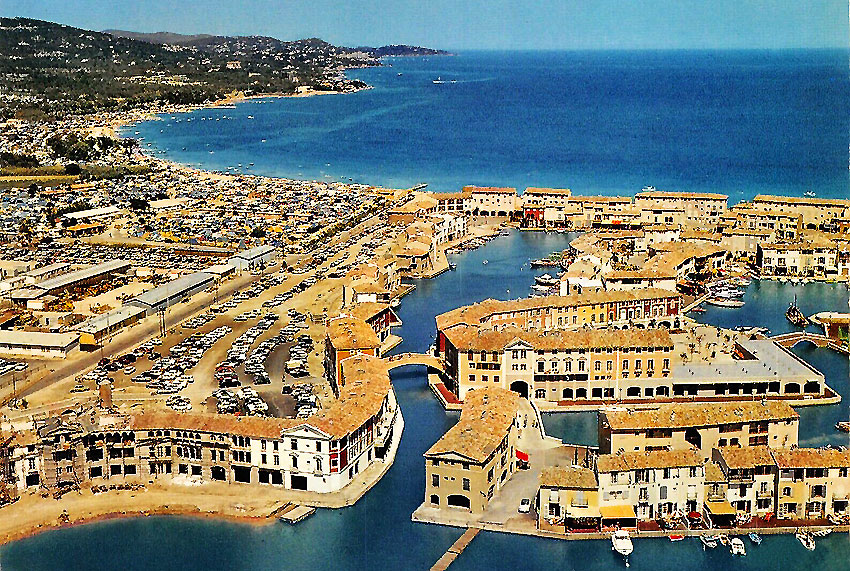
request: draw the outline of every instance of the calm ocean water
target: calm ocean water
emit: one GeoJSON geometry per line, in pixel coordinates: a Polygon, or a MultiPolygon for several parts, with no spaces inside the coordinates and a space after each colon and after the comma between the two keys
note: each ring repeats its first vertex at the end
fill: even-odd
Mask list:
{"type": "MultiPolygon", "coordinates": [[[[220,169],[241,164],[246,171],[303,178],[350,177],[362,182],[402,186],[424,181],[441,190],[467,184],[570,186],[577,192],[633,192],[648,184],[671,189],[724,191],[735,199],[759,192],[799,193],[810,187],[823,196],[847,196],[848,81],[846,52],[797,52],[748,54],[464,54],[458,57],[395,60],[392,68],[361,70],[355,74],[378,88],[353,95],[251,102],[232,109],[202,111],[137,127],[143,137],[174,160],[220,169]],[[458,83],[435,85],[430,81],[438,76],[458,83]]],[[[354,507],[336,511],[323,510],[299,525],[256,528],[242,524],[164,517],[105,522],[44,534],[0,548],[0,562],[6,571],[117,569],[247,570],[428,569],[460,535],[460,530],[411,523],[410,514],[424,498],[423,453],[458,418],[436,404],[421,370],[407,367],[391,376],[407,423],[396,462],[384,478],[354,507]]],[[[566,247],[572,236],[516,233],[454,257],[459,269],[418,285],[400,307],[404,342],[396,351],[424,351],[432,341],[435,314],[485,298],[524,298],[534,278],[527,261],[566,247]]],[[[567,542],[483,532],[451,569],[623,569],[606,542],[567,542]]],[[[778,333],[788,328],[781,313],[795,292],[805,312],[847,308],[847,289],[831,284],[792,285],[754,282],[747,291],[747,305],[736,313],[713,308],[699,319],[716,325],[761,324],[778,333]]],[[[850,554],[848,536],[833,534],[808,553],[791,537],[768,537],[734,567],[764,570],[847,569],[850,554]]],[[[733,561],[726,551],[704,552],[697,541],[637,540],[632,569],[677,570],[694,567],[722,571],[733,561]]],[[[805,445],[842,442],[831,425],[848,410],[844,405],[802,411],[801,438],[805,445]]],[[[796,351],[822,370],[831,386],[849,395],[848,359],[825,350],[801,348],[796,351]]],[[[572,442],[595,443],[594,414],[547,416],[547,430],[572,442]]]]}
{"type": "Polygon", "coordinates": [[[732,201],[762,192],[798,195],[811,188],[820,196],[845,196],[848,192],[848,137],[850,133],[850,82],[848,78],[848,51],[738,52],[471,52],[452,57],[396,58],[390,67],[350,71],[376,88],[351,95],[247,102],[234,109],[205,110],[171,119],[146,123],[128,132],[139,131],[150,148],[178,161],[223,170],[229,167],[255,173],[308,179],[345,180],[400,187],[426,181],[434,190],[453,190],[465,184],[568,187],[580,194],[634,193],[649,184],[663,190],[716,191],[729,194],[732,201]],[[432,84],[437,77],[458,83],[432,84]]]}

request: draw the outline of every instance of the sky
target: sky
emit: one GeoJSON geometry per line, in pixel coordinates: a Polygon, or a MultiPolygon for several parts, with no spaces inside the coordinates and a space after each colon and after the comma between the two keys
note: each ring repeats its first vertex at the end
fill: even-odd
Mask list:
{"type": "Polygon", "coordinates": [[[116,29],[145,32],[209,33],[219,35],[265,35],[289,40],[316,36],[342,46],[379,45],[402,43],[453,50],[488,49],[768,49],[848,47],[850,11],[846,0],[407,0],[0,0],[0,15],[37,18],[93,30],[116,29]]]}

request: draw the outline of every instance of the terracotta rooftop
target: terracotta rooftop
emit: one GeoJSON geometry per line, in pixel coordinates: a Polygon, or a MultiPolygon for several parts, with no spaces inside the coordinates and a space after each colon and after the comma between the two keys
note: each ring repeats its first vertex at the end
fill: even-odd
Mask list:
{"type": "Polygon", "coordinates": [[[484,463],[501,443],[506,436],[515,419],[518,408],[518,396],[510,391],[493,386],[469,391],[466,396],[459,421],[452,427],[426,452],[425,457],[453,453],[468,458],[477,463],[484,463]]]}
{"type": "Polygon", "coordinates": [[[528,331],[515,327],[508,327],[498,331],[489,329],[485,330],[470,326],[460,325],[442,330],[446,337],[458,351],[500,351],[516,340],[520,340],[540,350],[638,347],[673,348],[669,332],[665,329],[638,329],[620,330],[588,329],[546,332],[528,331]]]}
{"type": "Polygon", "coordinates": [[[716,449],[728,468],[733,469],[752,468],[758,466],[774,466],[775,462],[770,450],[767,446],[753,446],[744,448],[732,447],[721,447],[716,449]]]}
{"type": "Polygon", "coordinates": [[[640,290],[626,291],[606,291],[592,292],[562,296],[549,296],[505,301],[489,299],[471,305],[463,306],[436,316],[437,329],[442,329],[459,324],[477,325],[496,314],[525,311],[534,309],[576,307],[598,304],[657,299],[674,297],[679,299],[681,294],[658,288],[645,288],[640,290]]]}
{"type": "Polygon", "coordinates": [[[820,198],[792,197],[769,195],[763,195],[759,194],[753,200],[754,203],[773,203],[804,206],[837,206],[846,208],[850,208],[850,200],[833,198],[820,198]]]}
{"type": "Polygon", "coordinates": [[[566,196],[568,197],[572,195],[571,189],[554,188],[550,188],[528,187],[524,192],[523,196],[530,195],[555,195],[566,196]]]}
{"type": "Polygon", "coordinates": [[[726,201],[729,197],[726,195],[713,193],[691,192],[649,191],[643,191],[636,194],[634,198],[654,198],[687,199],[695,198],[698,199],[704,199],[721,200],[726,201]]]}
{"type": "Polygon", "coordinates": [[[329,321],[327,328],[327,335],[333,347],[338,350],[343,349],[359,349],[380,347],[380,342],[375,332],[364,320],[351,317],[341,317],[329,321]]]}
{"type": "Polygon", "coordinates": [[[627,452],[615,454],[600,455],[597,459],[597,471],[601,473],[624,471],[639,469],[677,467],[698,466],[703,464],[702,456],[693,450],[655,450],[640,452],[627,452]]]}
{"type": "Polygon", "coordinates": [[[797,448],[793,449],[775,449],[772,451],[776,464],[780,468],[827,468],[850,467],[850,451],[843,451],[832,449],[797,448]]]}
{"type": "Polygon", "coordinates": [[[601,411],[613,430],[634,430],[652,428],[675,428],[716,426],[721,424],[775,420],[799,419],[799,416],[790,405],[783,401],[772,400],[761,402],[730,402],[693,404],[687,403],[665,404],[653,409],[631,410],[617,410],[601,411]]]}
{"type": "Polygon", "coordinates": [[[598,486],[595,473],[589,469],[577,466],[568,467],[556,466],[550,466],[544,468],[540,474],[539,479],[539,483],[540,487],[580,489],[591,489],[596,490],[598,486]]]}
{"type": "Polygon", "coordinates": [[[482,187],[471,185],[462,187],[464,192],[481,193],[515,194],[516,194],[516,188],[506,187],[482,187]]]}
{"type": "Polygon", "coordinates": [[[716,483],[725,482],[728,480],[724,475],[722,470],[716,462],[710,461],[705,464],[705,483],[716,483]]]}

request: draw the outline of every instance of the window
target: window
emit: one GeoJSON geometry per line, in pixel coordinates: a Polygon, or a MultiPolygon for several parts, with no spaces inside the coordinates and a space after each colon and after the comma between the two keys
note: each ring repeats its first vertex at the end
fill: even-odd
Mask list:
{"type": "Polygon", "coordinates": [[[432,481],[431,483],[432,487],[439,487],[440,477],[436,474],[432,474],[432,481]]]}
{"type": "Polygon", "coordinates": [[[298,450],[298,443],[296,439],[290,439],[290,445],[292,450],[298,450]]]}
{"type": "Polygon", "coordinates": [[[661,486],[659,489],[659,497],[662,501],[667,499],[667,486],[661,486]]]}
{"type": "Polygon", "coordinates": [[[463,490],[466,491],[470,491],[470,479],[468,478],[463,478],[462,482],[463,490]]]}
{"type": "Polygon", "coordinates": [[[622,370],[624,371],[628,371],[629,367],[629,363],[628,360],[623,360],[622,365],[622,370]]]}

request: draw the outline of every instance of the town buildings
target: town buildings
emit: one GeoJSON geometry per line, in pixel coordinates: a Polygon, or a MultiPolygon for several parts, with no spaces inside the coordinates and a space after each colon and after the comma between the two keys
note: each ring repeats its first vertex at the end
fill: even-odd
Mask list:
{"type": "Polygon", "coordinates": [[[767,445],[777,448],[789,448],[798,444],[799,415],[784,401],[761,401],[757,402],[729,402],[696,404],[688,403],[664,404],[652,408],[602,409],[598,415],[598,439],[600,452],[605,455],[621,451],[639,451],[697,449],[705,459],[709,459],[714,448],[767,445]]]}
{"type": "Polygon", "coordinates": [[[470,392],[464,404],[459,421],[425,452],[425,504],[433,507],[465,509],[477,514],[483,512],[502,486],[511,478],[517,468],[516,453],[518,401],[515,393],[496,387],[487,387],[470,392]]]}
{"type": "Polygon", "coordinates": [[[198,484],[217,481],[230,483],[277,486],[287,489],[324,493],[340,490],[371,465],[392,462],[404,423],[384,363],[373,357],[358,355],[344,361],[338,396],[319,412],[305,420],[153,411],[129,414],[111,414],[105,411],[70,410],[40,422],[34,432],[20,432],[3,439],[0,449],[0,465],[7,482],[19,492],[77,486],[86,481],[94,485],[186,478],[198,484]]]}

